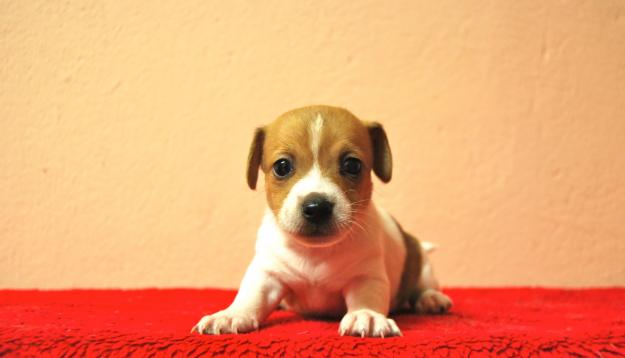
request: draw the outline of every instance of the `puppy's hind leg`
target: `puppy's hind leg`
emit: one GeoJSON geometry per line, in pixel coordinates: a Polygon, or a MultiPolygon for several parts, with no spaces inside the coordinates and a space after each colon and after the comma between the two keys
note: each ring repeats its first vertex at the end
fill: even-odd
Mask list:
{"type": "Polygon", "coordinates": [[[416,312],[428,314],[440,314],[445,313],[452,307],[452,302],[450,298],[440,291],[439,285],[437,280],[434,276],[431,265],[428,261],[426,255],[424,255],[423,265],[415,296],[416,300],[414,302],[413,306],[416,312]]]}
{"type": "Polygon", "coordinates": [[[433,289],[427,289],[424,291],[422,291],[415,305],[415,312],[419,313],[428,314],[443,314],[449,311],[453,304],[450,298],[445,294],[440,291],[433,289]]]}
{"type": "Polygon", "coordinates": [[[429,261],[427,253],[433,251],[434,246],[427,242],[421,243],[413,236],[402,229],[398,224],[403,235],[406,249],[406,256],[399,294],[397,298],[398,308],[400,309],[406,304],[413,310],[418,313],[438,314],[447,312],[452,307],[452,302],[450,298],[440,291],[439,284],[433,273],[432,267],[429,261]]]}

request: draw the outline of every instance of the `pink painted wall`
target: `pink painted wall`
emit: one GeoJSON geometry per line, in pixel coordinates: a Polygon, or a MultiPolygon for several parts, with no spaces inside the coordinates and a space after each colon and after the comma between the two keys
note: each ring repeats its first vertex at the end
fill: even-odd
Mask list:
{"type": "Polygon", "coordinates": [[[63,287],[236,286],[253,252],[254,234],[264,207],[263,194],[246,189],[244,160],[253,128],[294,107],[315,103],[341,105],[362,117],[385,123],[395,157],[394,180],[386,186],[376,182],[375,198],[417,236],[441,245],[433,260],[444,285],[516,285],[595,286],[625,285],[625,4],[621,1],[312,1],[212,2],[68,1],[2,1],[0,13],[0,287],[63,287]]]}

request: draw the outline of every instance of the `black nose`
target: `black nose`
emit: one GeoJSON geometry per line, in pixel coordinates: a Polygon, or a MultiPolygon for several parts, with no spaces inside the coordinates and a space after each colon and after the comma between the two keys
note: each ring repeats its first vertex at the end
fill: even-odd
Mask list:
{"type": "Polygon", "coordinates": [[[324,223],[328,221],[332,215],[333,205],[325,196],[317,193],[311,193],[305,197],[302,206],[302,213],[304,218],[309,222],[315,224],[320,224],[324,223]]]}

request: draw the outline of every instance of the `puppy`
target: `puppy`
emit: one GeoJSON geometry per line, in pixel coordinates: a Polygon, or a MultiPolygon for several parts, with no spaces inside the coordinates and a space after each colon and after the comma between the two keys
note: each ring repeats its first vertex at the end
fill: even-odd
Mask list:
{"type": "Polygon", "coordinates": [[[385,131],[379,123],[362,121],[345,109],[327,106],[311,106],[288,111],[270,124],[256,130],[248,156],[247,183],[252,190],[256,187],[259,168],[265,173],[267,208],[257,235],[256,253],[245,274],[233,303],[226,309],[204,317],[191,329],[201,334],[242,333],[257,330],[261,322],[280,305],[307,316],[341,317],[339,334],[366,337],[385,337],[402,335],[394,319],[387,318],[388,312],[409,309],[424,313],[443,313],[451,307],[451,300],[440,291],[426,255],[427,247],[405,231],[389,214],[372,202],[372,172],[383,182],[389,182],[392,174],[392,156],[385,131]]]}

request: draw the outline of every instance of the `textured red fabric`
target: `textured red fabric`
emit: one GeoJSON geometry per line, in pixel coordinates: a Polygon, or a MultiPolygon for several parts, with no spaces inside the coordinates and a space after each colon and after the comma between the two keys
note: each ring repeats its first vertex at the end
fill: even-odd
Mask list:
{"type": "Polygon", "coordinates": [[[58,356],[69,354],[102,356],[134,354],[181,355],[197,356],[201,355],[330,356],[407,356],[504,355],[516,356],[573,354],[583,356],[625,356],[625,288],[613,289],[562,290],[554,289],[450,289],[445,291],[456,301],[450,314],[441,316],[397,315],[396,320],[405,336],[385,339],[338,337],[338,321],[307,320],[288,312],[274,312],[259,332],[240,335],[204,336],[188,334],[190,329],[202,315],[227,307],[234,295],[234,291],[177,289],[159,290],[136,290],[0,291],[0,356],[14,355],[58,356]]]}

